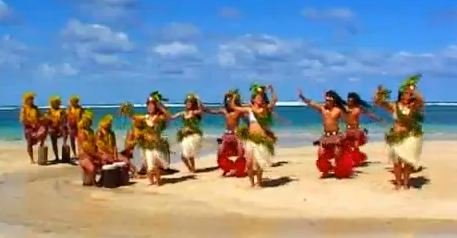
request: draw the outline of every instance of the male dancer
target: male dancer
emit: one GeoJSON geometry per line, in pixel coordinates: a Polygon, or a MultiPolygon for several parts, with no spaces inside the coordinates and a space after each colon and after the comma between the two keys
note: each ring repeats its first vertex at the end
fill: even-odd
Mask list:
{"type": "Polygon", "coordinates": [[[205,108],[205,111],[212,114],[220,114],[225,116],[226,128],[224,135],[218,140],[219,144],[217,156],[217,162],[219,167],[223,172],[223,176],[231,176],[242,177],[246,176],[246,160],[243,155],[244,153],[241,141],[237,138],[235,133],[238,128],[240,119],[245,115],[242,112],[236,111],[229,105],[233,97],[236,105],[241,107],[240,96],[238,90],[230,90],[224,97],[224,108],[220,109],[209,109],[205,108]],[[234,162],[228,158],[232,156],[236,156],[238,157],[234,162]]]}
{"type": "Polygon", "coordinates": [[[354,92],[349,92],[347,98],[347,110],[346,119],[345,148],[349,154],[350,153],[353,160],[355,166],[361,165],[366,159],[366,155],[360,151],[359,147],[363,145],[367,142],[367,130],[360,128],[360,119],[361,115],[367,115],[371,119],[377,121],[381,121],[378,117],[372,113],[368,111],[371,107],[368,103],[361,99],[359,95],[354,92]]]}
{"type": "Polygon", "coordinates": [[[320,138],[319,142],[318,159],[316,162],[317,167],[322,174],[321,178],[325,178],[329,176],[329,174],[333,169],[334,175],[338,178],[346,178],[352,176],[352,162],[342,158],[342,145],[343,137],[339,130],[339,120],[343,117],[346,112],[345,102],[341,98],[335,91],[331,90],[325,93],[325,104],[322,105],[309,99],[304,97],[301,90],[299,90],[298,95],[301,100],[309,106],[322,114],[324,131],[324,135],[320,138]],[[335,167],[334,169],[329,160],[335,158],[335,167]]]}

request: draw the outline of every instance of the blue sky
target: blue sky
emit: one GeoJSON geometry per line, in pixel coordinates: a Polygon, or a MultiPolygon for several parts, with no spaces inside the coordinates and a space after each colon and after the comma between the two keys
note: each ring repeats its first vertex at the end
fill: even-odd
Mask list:
{"type": "Polygon", "coordinates": [[[148,93],[157,89],[173,101],[181,101],[189,90],[197,93],[206,101],[220,101],[224,91],[234,87],[240,88],[247,98],[250,82],[271,83],[276,87],[281,100],[296,100],[296,88],[302,88],[308,96],[320,99],[324,90],[335,89],[344,95],[349,91],[357,91],[366,98],[370,97],[377,85],[382,84],[395,90],[405,76],[419,72],[425,75],[420,85],[428,101],[457,100],[455,92],[457,85],[457,3],[452,0],[429,1],[425,0],[345,1],[340,0],[314,1],[280,1],[252,0],[248,1],[172,0],[165,1],[127,0],[44,0],[38,1],[0,0],[0,105],[17,105],[24,91],[32,90],[38,94],[37,102],[45,105],[49,96],[59,94],[65,98],[73,94],[80,94],[83,103],[113,103],[125,101],[142,102],[148,93]]]}

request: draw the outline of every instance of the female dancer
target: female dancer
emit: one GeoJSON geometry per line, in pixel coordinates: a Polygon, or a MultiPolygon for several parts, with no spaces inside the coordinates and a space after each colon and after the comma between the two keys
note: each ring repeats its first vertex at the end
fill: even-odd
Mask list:
{"type": "Polygon", "coordinates": [[[78,131],[77,140],[78,144],[79,164],[82,169],[84,173],[83,186],[91,186],[95,184],[95,178],[97,171],[101,169],[101,164],[100,158],[97,151],[96,142],[94,133],[91,127],[92,125],[93,114],[89,111],[85,111],[78,123],[78,131]]]}
{"type": "Polygon", "coordinates": [[[203,133],[200,127],[200,123],[202,118],[203,112],[203,106],[195,94],[188,94],[184,102],[185,104],[185,110],[176,114],[172,116],[172,120],[181,117],[183,120],[183,128],[180,129],[177,134],[177,140],[181,143],[182,151],[182,160],[191,173],[196,173],[195,160],[198,155],[201,146],[202,136],[203,133]]]}
{"type": "Polygon", "coordinates": [[[47,135],[47,128],[42,117],[38,108],[34,103],[35,94],[31,92],[26,92],[23,96],[23,104],[20,113],[20,121],[23,125],[24,129],[24,133],[27,144],[27,152],[30,158],[31,164],[35,163],[33,152],[33,146],[39,143],[40,148],[42,148],[46,139],[47,135]]]}
{"type": "Polygon", "coordinates": [[[274,145],[277,139],[273,132],[269,129],[272,123],[272,113],[278,99],[274,90],[270,84],[268,87],[272,96],[272,100],[269,102],[265,86],[255,84],[250,87],[251,93],[251,106],[247,107],[241,107],[236,104],[236,98],[232,98],[231,103],[231,107],[236,111],[249,114],[249,127],[240,128],[237,132],[237,136],[245,142],[245,154],[247,162],[247,171],[250,181],[252,187],[257,186],[262,187],[262,174],[265,169],[271,165],[271,158],[274,154],[274,145]],[[255,182],[255,177],[257,177],[257,182],[255,182]]]}
{"type": "Polygon", "coordinates": [[[162,134],[166,127],[167,120],[171,118],[171,115],[162,103],[165,100],[159,92],[155,90],[150,96],[147,101],[147,106],[148,114],[145,116],[134,117],[134,120],[137,125],[138,130],[136,135],[139,146],[142,148],[142,152],[147,166],[148,175],[151,185],[154,184],[161,185],[161,169],[165,169],[169,168],[170,158],[169,144],[162,134]]]}
{"type": "Polygon", "coordinates": [[[79,102],[79,97],[77,96],[72,96],[69,101],[69,105],[67,108],[67,125],[69,132],[69,137],[71,149],[75,157],[77,157],[76,150],[76,145],[75,141],[78,133],[77,131],[78,127],[78,123],[79,121],[82,117],[84,110],[80,105],[79,102]]]}
{"type": "Polygon", "coordinates": [[[223,176],[233,176],[242,177],[246,176],[246,160],[244,157],[244,153],[241,141],[237,138],[235,133],[238,128],[240,119],[245,115],[239,111],[235,111],[230,105],[232,98],[235,98],[235,104],[241,108],[241,104],[240,97],[238,90],[230,90],[224,97],[224,108],[215,110],[205,108],[205,112],[216,114],[221,114],[225,116],[226,125],[226,129],[224,134],[219,142],[219,146],[217,156],[217,162],[219,167],[223,172],[223,176]],[[235,162],[228,158],[231,156],[236,156],[238,157],[235,162]]]}
{"type": "Polygon", "coordinates": [[[395,184],[395,189],[400,189],[402,185],[405,189],[409,189],[409,181],[410,175],[418,166],[419,158],[422,150],[423,136],[422,126],[424,103],[423,99],[416,87],[421,75],[414,75],[407,79],[402,85],[398,93],[398,97],[396,102],[388,102],[390,92],[380,86],[377,91],[374,100],[375,104],[383,108],[392,114],[394,121],[394,125],[386,135],[386,141],[390,148],[389,157],[394,164],[395,184]]]}
{"type": "Polygon", "coordinates": [[[51,139],[52,147],[55,157],[55,162],[59,162],[58,143],[58,139],[63,137],[63,146],[67,146],[68,131],[67,128],[67,119],[66,115],[65,110],[61,108],[61,98],[57,96],[52,96],[49,101],[50,107],[46,113],[46,117],[48,121],[49,134],[51,139]]]}
{"type": "Polygon", "coordinates": [[[99,122],[99,127],[96,133],[95,137],[98,153],[101,159],[103,164],[110,164],[119,160],[115,134],[112,128],[113,116],[109,114],[103,117],[99,122]]]}

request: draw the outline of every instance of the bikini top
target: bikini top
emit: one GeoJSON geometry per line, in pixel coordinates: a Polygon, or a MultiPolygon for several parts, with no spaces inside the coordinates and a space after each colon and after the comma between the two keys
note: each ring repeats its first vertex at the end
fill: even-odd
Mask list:
{"type": "Polygon", "coordinates": [[[251,122],[257,122],[257,120],[256,116],[255,116],[253,111],[251,110],[249,113],[249,122],[253,123],[251,122]]]}

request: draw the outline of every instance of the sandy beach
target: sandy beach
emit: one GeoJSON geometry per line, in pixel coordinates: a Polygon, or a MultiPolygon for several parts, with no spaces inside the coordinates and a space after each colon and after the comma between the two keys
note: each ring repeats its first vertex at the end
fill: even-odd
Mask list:
{"type": "Polygon", "coordinates": [[[301,237],[308,235],[315,237],[364,237],[368,234],[372,237],[453,237],[452,233],[457,235],[457,192],[454,188],[457,182],[455,156],[457,152],[457,142],[447,141],[425,141],[422,159],[424,169],[412,176],[414,188],[408,190],[394,191],[390,180],[393,179],[383,143],[371,143],[363,148],[368,155],[370,163],[365,167],[358,168],[354,179],[340,180],[332,178],[321,180],[315,166],[316,148],[311,146],[295,148],[277,148],[276,165],[265,173],[267,187],[260,189],[250,189],[247,178],[222,178],[221,173],[216,167],[215,155],[211,154],[198,159],[197,166],[201,170],[194,176],[188,173],[180,163],[171,166],[181,172],[163,177],[165,183],[162,187],[148,186],[146,179],[133,180],[134,184],[116,189],[89,188],[81,186],[79,167],[66,164],[39,166],[29,164],[23,144],[2,142],[0,149],[0,237],[301,237]]]}

